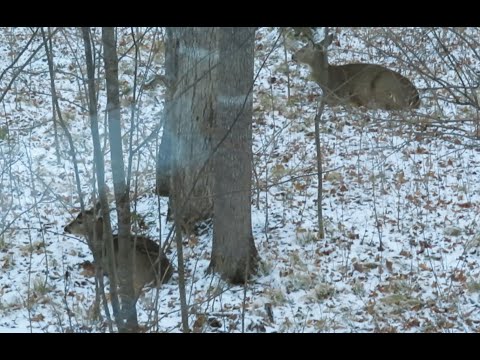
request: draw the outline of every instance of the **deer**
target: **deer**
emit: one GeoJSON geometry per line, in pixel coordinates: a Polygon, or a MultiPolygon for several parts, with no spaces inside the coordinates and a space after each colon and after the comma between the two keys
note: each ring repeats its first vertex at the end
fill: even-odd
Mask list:
{"type": "Polygon", "coordinates": [[[321,87],[324,94],[325,103],[331,106],[340,105],[348,105],[358,107],[362,106],[369,109],[400,110],[416,109],[421,105],[418,91],[411,81],[397,72],[380,65],[365,63],[353,63],[341,65],[330,65],[326,55],[327,47],[332,43],[333,33],[317,44],[310,38],[310,44],[300,49],[292,56],[292,60],[309,65],[311,72],[311,78],[321,87]]]}
{"type": "MultiPolygon", "coordinates": [[[[130,241],[134,243],[135,254],[134,279],[134,287],[137,298],[146,284],[154,282],[155,286],[168,282],[172,275],[173,269],[167,257],[157,243],[146,236],[130,234],[130,241]],[[160,275],[159,272],[159,261],[160,263],[160,275]]],[[[97,215],[100,213],[100,203],[97,203],[95,207],[79,213],[76,218],[64,227],[64,232],[66,233],[85,237],[93,254],[94,251],[92,244],[98,243],[103,244],[103,218],[97,215]]],[[[114,251],[116,264],[118,264],[118,235],[113,234],[114,251]]],[[[103,257],[102,263],[104,270],[108,268],[106,259],[103,257]]],[[[106,244],[101,247],[103,254],[106,254],[106,244]]]]}

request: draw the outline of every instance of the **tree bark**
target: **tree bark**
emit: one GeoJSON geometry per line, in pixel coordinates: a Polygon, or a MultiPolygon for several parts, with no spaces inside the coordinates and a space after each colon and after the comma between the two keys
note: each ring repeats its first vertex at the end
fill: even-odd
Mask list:
{"type": "Polygon", "coordinates": [[[245,283],[250,275],[255,271],[258,257],[252,234],[251,213],[252,153],[252,110],[253,98],[252,94],[254,63],[254,40],[255,28],[219,28],[219,63],[216,81],[217,87],[214,143],[217,148],[213,156],[215,181],[214,182],[214,227],[212,255],[209,269],[218,272],[223,278],[232,283],[245,283]]]}
{"type": "Polygon", "coordinates": [[[167,33],[168,43],[166,57],[166,78],[168,86],[168,91],[166,109],[166,123],[164,136],[171,136],[170,140],[162,140],[171,142],[170,183],[172,191],[171,196],[173,211],[179,215],[182,228],[184,232],[191,233],[196,222],[211,217],[213,209],[213,202],[211,194],[212,173],[210,160],[212,127],[214,122],[214,90],[213,71],[216,59],[215,54],[217,39],[215,28],[170,28],[167,33]]]}
{"type": "MultiPolygon", "coordinates": [[[[90,28],[84,27],[82,33],[84,41],[87,76],[88,101],[90,125],[94,152],[94,159],[99,198],[101,205],[103,221],[103,239],[98,238],[97,233],[89,240],[89,244],[96,266],[96,277],[104,304],[106,316],[110,321],[110,316],[105,294],[103,278],[104,274],[103,267],[103,256],[107,256],[103,253],[104,244],[109,244],[113,250],[113,241],[108,205],[107,190],[105,179],[105,175],[104,156],[101,148],[98,124],[97,99],[97,94],[95,91],[95,71],[90,32],[90,28]]],[[[114,316],[118,329],[123,325],[120,316],[120,303],[117,290],[117,281],[113,276],[110,285],[111,302],[114,316]]],[[[116,265],[112,256],[108,260],[109,267],[108,272],[114,274],[116,270],[116,265]]],[[[80,197],[82,211],[85,211],[82,198],[80,197]]],[[[113,328],[110,323],[109,327],[112,332],[113,328]]],[[[62,115],[59,111],[59,119],[62,115]]],[[[113,255],[113,251],[109,253],[113,255]]]]}
{"type": "Polygon", "coordinates": [[[156,163],[156,188],[155,192],[157,195],[166,197],[170,196],[170,182],[171,172],[172,150],[172,126],[171,121],[165,121],[163,131],[161,142],[158,148],[156,163]]]}
{"type": "MultiPolygon", "coordinates": [[[[130,240],[130,217],[129,190],[126,184],[122,145],[120,117],[119,85],[118,78],[118,59],[116,49],[116,43],[114,33],[114,29],[110,27],[106,27],[102,29],[102,38],[104,49],[104,54],[107,94],[107,105],[109,136],[114,192],[116,203],[119,230],[118,237],[119,248],[118,253],[118,265],[117,270],[119,282],[119,293],[121,301],[121,319],[125,321],[125,326],[119,329],[120,332],[127,332],[136,331],[138,327],[137,315],[135,306],[136,302],[133,283],[133,244],[130,240]]],[[[114,257],[113,253],[109,254],[114,257]]]]}
{"type": "MultiPolygon", "coordinates": [[[[191,233],[196,222],[209,217],[215,212],[214,227],[214,237],[210,270],[219,272],[225,279],[233,283],[244,283],[256,268],[257,254],[252,234],[251,225],[252,124],[252,107],[254,28],[172,28],[167,31],[166,76],[168,87],[166,110],[166,130],[163,136],[171,136],[171,151],[170,186],[176,225],[180,224],[184,231],[191,233]],[[215,186],[215,210],[213,198],[213,186],[215,186]]],[[[181,266],[179,261],[179,274],[181,266]]]]}

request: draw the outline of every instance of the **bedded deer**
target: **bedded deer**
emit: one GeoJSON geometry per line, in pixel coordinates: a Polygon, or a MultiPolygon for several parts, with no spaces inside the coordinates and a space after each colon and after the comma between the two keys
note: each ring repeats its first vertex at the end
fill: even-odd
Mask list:
{"type": "Polygon", "coordinates": [[[415,86],[405,77],[394,71],[380,65],[364,63],[356,63],[341,65],[329,65],[325,55],[326,49],[333,39],[333,35],[331,34],[318,44],[310,44],[296,52],[291,59],[309,65],[312,79],[319,84],[324,92],[326,103],[330,105],[345,105],[362,106],[373,109],[396,110],[419,108],[420,103],[419,95],[415,86]]]}
{"type": "MultiPolygon", "coordinates": [[[[134,242],[135,247],[134,286],[135,292],[137,296],[145,285],[153,282],[157,286],[168,281],[172,275],[173,271],[171,264],[157,243],[145,236],[130,234],[130,241],[134,242]],[[159,260],[160,262],[160,267],[161,279],[159,272],[159,260]]],[[[102,241],[103,227],[103,221],[102,217],[96,216],[100,211],[98,203],[95,208],[87,210],[83,213],[79,213],[74,220],[64,227],[64,232],[85,237],[94,241],[102,241]]],[[[118,235],[113,235],[114,249],[116,263],[118,264],[118,235]]],[[[104,269],[108,268],[106,260],[104,262],[104,269]]],[[[104,248],[104,253],[106,253],[106,248],[104,248]]]]}

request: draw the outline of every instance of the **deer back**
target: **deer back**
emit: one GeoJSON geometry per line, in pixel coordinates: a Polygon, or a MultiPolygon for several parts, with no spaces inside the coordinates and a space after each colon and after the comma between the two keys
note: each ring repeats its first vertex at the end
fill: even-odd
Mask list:
{"type": "MultiPolygon", "coordinates": [[[[168,281],[171,277],[173,273],[173,269],[168,259],[160,247],[158,243],[145,236],[131,234],[130,239],[135,250],[134,254],[135,272],[134,281],[136,289],[142,289],[147,284],[152,283],[157,286],[168,281]]],[[[113,238],[116,261],[118,264],[118,235],[114,235],[113,238]]]]}

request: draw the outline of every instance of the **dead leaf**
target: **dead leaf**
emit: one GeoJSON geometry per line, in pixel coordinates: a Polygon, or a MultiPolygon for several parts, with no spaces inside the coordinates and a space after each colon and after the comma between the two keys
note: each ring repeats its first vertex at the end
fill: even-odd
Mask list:
{"type": "Polygon", "coordinates": [[[463,271],[459,270],[457,271],[456,271],[451,275],[451,279],[458,282],[465,283],[467,279],[463,271]]]}
{"type": "Polygon", "coordinates": [[[32,321],[37,322],[43,321],[45,317],[41,314],[40,314],[33,316],[31,319],[32,321]]]}
{"type": "Polygon", "coordinates": [[[355,270],[359,272],[363,273],[365,270],[362,264],[361,264],[357,262],[353,263],[353,265],[354,270],[355,270]]]}
{"type": "Polygon", "coordinates": [[[420,199],[417,197],[411,194],[408,195],[404,197],[406,198],[406,199],[416,205],[420,205],[420,199]]]}
{"type": "Polygon", "coordinates": [[[198,241],[199,241],[197,237],[195,236],[191,236],[188,241],[188,246],[191,247],[196,247],[194,246],[198,245],[198,241]]]}
{"type": "Polygon", "coordinates": [[[387,258],[386,263],[386,267],[389,272],[393,272],[393,262],[388,260],[387,258]]]}
{"type": "Polygon", "coordinates": [[[359,234],[358,234],[354,232],[348,232],[347,235],[348,238],[352,240],[360,239],[359,238],[359,234]]]}
{"type": "Polygon", "coordinates": [[[307,186],[306,184],[302,184],[298,182],[294,182],[294,186],[296,190],[301,191],[305,190],[307,186]]]}
{"type": "Polygon", "coordinates": [[[79,265],[82,270],[80,273],[83,276],[87,277],[91,277],[95,276],[95,265],[89,261],[85,261],[79,265]]]}
{"type": "Polygon", "coordinates": [[[291,154],[284,154],[282,158],[282,162],[286,163],[291,159],[293,155],[291,154]]]}
{"type": "Polygon", "coordinates": [[[404,250],[402,249],[399,254],[405,257],[411,258],[410,257],[412,256],[410,252],[406,250],[404,250]]]}
{"type": "Polygon", "coordinates": [[[420,249],[420,253],[423,253],[425,249],[431,249],[432,247],[432,246],[429,242],[421,240],[419,241],[420,249]]]}
{"type": "Polygon", "coordinates": [[[396,183],[399,184],[403,184],[407,182],[407,180],[405,178],[404,171],[402,170],[396,174],[396,183]]]}
{"type": "Polygon", "coordinates": [[[222,327],[222,323],[216,318],[212,317],[208,319],[208,325],[213,328],[218,328],[222,327]]]}
{"type": "Polygon", "coordinates": [[[431,271],[431,270],[426,264],[420,263],[419,266],[420,269],[424,271],[431,271]]]}
{"type": "Polygon", "coordinates": [[[198,333],[202,331],[205,324],[207,320],[206,316],[203,314],[199,314],[196,319],[193,325],[193,331],[194,333],[198,333]]]}
{"type": "Polygon", "coordinates": [[[411,319],[407,322],[406,327],[408,329],[413,327],[417,327],[421,325],[420,324],[419,320],[414,318],[415,319],[411,319]]]}

